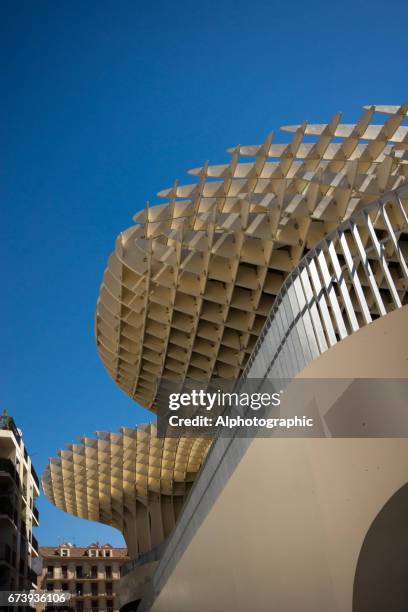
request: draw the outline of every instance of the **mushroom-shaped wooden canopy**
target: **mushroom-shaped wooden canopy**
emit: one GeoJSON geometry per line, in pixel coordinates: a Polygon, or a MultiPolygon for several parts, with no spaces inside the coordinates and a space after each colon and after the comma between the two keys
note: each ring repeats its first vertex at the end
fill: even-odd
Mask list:
{"type": "Polygon", "coordinates": [[[105,272],[96,311],[95,329],[98,352],[110,375],[127,394],[145,407],[155,410],[160,380],[166,378],[209,380],[213,377],[237,379],[243,369],[285,278],[298,263],[302,255],[351,214],[407,180],[408,172],[408,127],[402,124],[407,116],[408,103],[401,106],[368,106],[356,124],[342,124],[340,114],[335,114],[327,124],[302,124],[280,128],[289,136],[286,143],[270,134],[261,145],[234,147],[228,164],[213,166],[207,164],[189,172],[198,178],[194,184],[183,186],[177,185],[158,193],[168,201],[159,205],[148,205],[134,217],[136,224],[119,235],[105,272]]]}
{"type": "MultiPolygon", "coordinates": [[[[408,103],[401,106],[366,106],[357,124],[342,124],[338,113],[325,125],[304,124],[281,128],[290,136],[286,143],[270,134],[261,145],[234,147],[228,164],[213,166],[206,164],[189,172],[198,178],[194,184],[183,186],[176,184],[158,195],[168,199],[164,204],[148,206],[134,216],[135,224],[117,238],[115,250],[109,259],[97,304],[95,328],[98,351],[110,375],[129,396],[152,411],[156,409],[162,379],[210,381],[214,378],[237,379],[242,372],[287,275],[296,267],[302,256],[354,212],[408,181],[408,103]]],[[[72,445],[49,464],[43,475],[44,492],[56,506],[75,515],[115,526],[124,533],[132,557],[153,548],[171,532],[191,483],[201,466],[212,441],[204,438],[158,438],[155,426],[150,425],[132,429],[122,428],[119,434],[104,433],[72,445]]]]}
{"type": "Polygon", "coordinates": [[[79,444],[72,444],[60,452],[58,457],[51,460],[42,477],[43,490],[54,506],[79,517],[108,524],[123,532],[131,555],[135,557],[140,553],[145,552],[161,542],[172,531],[187,494],[209,448],[210,440],[203,438],[158,438],[155,425],[144,425],[137,428],[123,428],[117,433],[97,433],[96,437],[83,437],[79,444]]]}

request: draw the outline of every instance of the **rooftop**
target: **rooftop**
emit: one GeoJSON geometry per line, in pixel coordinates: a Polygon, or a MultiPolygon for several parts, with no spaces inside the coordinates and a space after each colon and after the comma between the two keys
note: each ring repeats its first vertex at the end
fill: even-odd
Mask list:
{"type": "Polygon", "coordinates": [[[40,546],[39,549],[40,554],[44,557],[56,557],[61,558],[60,551],[62,549],[69,548],[70,552],[70,558],[75,557],[88,557],[88,549],[93,549],[104,550],[109,549],[113,552],[111,558],[128,558],[128,552],[127,548],[117,547],[113,547],[109,544],[98,544],[93,543],[83,547],[79,547],[69,543],[65,543],[57,546],[40,546]]]}

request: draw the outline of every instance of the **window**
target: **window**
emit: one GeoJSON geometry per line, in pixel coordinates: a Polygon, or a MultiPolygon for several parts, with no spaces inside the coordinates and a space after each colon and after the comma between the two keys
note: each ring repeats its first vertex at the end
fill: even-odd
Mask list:
{"type": "Polygon", "coordinates": [[[49,578],[53,578],[54,574],[54,567],[52,566],[48,566],[47,569],[47,577],[49,578]]]}
{"type": "Polygon", "coordinates": [[[46,583],[46,590],[49,591],[53,591],[54,589],[54,583],[50,582],[52,583],[48,582],[50,583],[46,583]]]}
{"type": "Polygon", "coordinates": [[[68,568],[65,564],[64,566],[61,566],[61,574],[64,579],[66,579],[68,576],[68,568]]]}
{"type": "Polygon", "coordinates": [[[98,594],[98,584],[96,583],[92,583],[91,586],[91,592],[92,596],[97,596],[98,594]]]}
{"type": "Polygon", "coordinates": [[[76,612],[83,612],[84,608],[83,602],[82,601],[78,601],[76,604],[76,612]]]}
{"type": "Polygon", "coordinates": [[[91,557],[97,557],[98,552],[97,549],[88,549],[88,556],[91,557]]]}
{"type": "Polygon", "coordinates": [[[70,553],[69,549],[65,548],[61,548],[60,551],[60,556],[64,557],[68,557],[70,553]]]}
{"type": "Polygon", "coordinates": [[[110,596],[113,594],[113,587],[112,582],[106,582],[106,594],[110,596]]]}
{"type": "Polygon", "coordinates": [[[78,596],[82,596],[83,594],[83,584],[81,583],[76,583],[76,592],[78,596]]]}
{"type": "Polygon", "coordinates": [[[113,556],[111,554],[112,551],[110,549],[106,549],[105,552],[105,557],[109,557],[113,556]]]}
{"type": "Polygon", "coordinates": [[[62,591],[68,591],[68,584],[67,582],[63,582],[62,584],[61,582],[62,591]]]}
{"type": "Polygon", "coordinates": [[[106,574],[106,578],[109,579],[113,578],[112,577],[112,567],[110,566],[106,566],[105,570],[106,574]]]}
{"type": "Polygon", "coordinates": [[[93,579],[97,578],[97,566],[92,566],[91,569],[91,578],[93,579]]]}
{"type": "Polygon", "coordinates": [[[107,611],[109,612],[113,612],[113,601],[112,599],[108,599],[107,602],[107,611]]]}
{"type": "Polygon", "coordinates": [[[92,599],[91,602],[91,606],[92,612],[99,612],[98,604],[98,600],[96,599],[97,600],[92,599]]]}
{"type": "Polygon", "coordinates": [[[76,566],[76,577],[78,578],[82,578],[83,576],[83,570],[82,566],[76,566]]]}

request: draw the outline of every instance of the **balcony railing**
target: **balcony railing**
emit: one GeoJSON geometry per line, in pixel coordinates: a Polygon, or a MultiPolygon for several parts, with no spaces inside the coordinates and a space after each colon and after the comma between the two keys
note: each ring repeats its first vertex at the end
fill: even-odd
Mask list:
{"type": "Polygon", "coordinates": [[[7,478],[8,479],[1,479],[0,482],[0,498],[3,497],[9,496],[10,497],[14,495],[15,489],[14,483],[7,478]]]}
{"type": "Polygon", "coordinates": [[[38,542],[34,535],[32,535],[32,546],[37,553],[38,553],[38,542]]]}
{"type": "Polygon", "coordinates": [[[0,472],[5,472],[9,474],[14,477],[15,471],[15,467],[13,463],[10,459],[2,458],[0,458],[0,472]]]}
{"type": "MultiPolygon", "coordinates": [[[[354,293],[352,303],[356,304],[355,314],[359,328],[392,310],[399,308],[407,302],[404,286],[407,281],[408,229],[408,185],[394,191],[384,195],[381,200],[353,215],[322,242],[310,251],[284,283],[236,388],[239,391],[246,378],[260,379],[266,377],[291,379],[304,367],[327,349],[328,337],[325,333],[330,333],[330,346],[336,344],[341,337],[338,328],[333,335],[333,317],[343,334],[351,325],[350,316],[355,327],[355,322],[347,296],[348,288],[353,287],[354,293]],[[298,349],[296,357],[301,356],[301,363],[296,359],[296,368],[291,371],[285,368],[280,374],[276,374],[277,366],[282,367],[282,351],[287,343],[293,343],[290,335],[295,332],[299,333],[295,345],[298,349]],[[344,245],[343,259],[339,260],[340,276],[332,244],[336,247],[344,245]],[[325,264],[332,254],[336,263],[327,277],[325,264]],[[312,331],[310,338],[306,338],[305,324],[312,331]],[[389,206],[391,202],[393,220],[391,229],[389,206]],[[313,272],[314,288],[311,282],[310,268],[313,272]],[[388,299],[384,300],[383,283],[388,299]],[[341,307],[337,308],[338,301],[341,295],[341,307]],[[262,359],[258,359],[262,350],[265,354],[262,359]],[[380,215],[378,226],[374,218],[380,215]],[[390,258],[387,253],[392,249],[393,254],[390,258]],[[354,252],[349,246],[350,242],[354,247],[354,252]],[[365,229],[360,233],[361,225],[365,229]],[[365,290],[369,298],[367,302],[365,290]],[[348,319],[345,326],[344,318],[348,319]]],[[[233,442],[235,433],[224,436],[220,428],[176,526],[176,533],[169,541],[152,580],[152,589],[159,593],[191,538],[190,527],[195,521],[199,523],[208,510],[202,502],[217,479],[220,468],[230,475],[247,448],[248,444],[240,444],[229,454],[229,449],[233,442]]],[[[211,490],[211,496],[218,496],[217,487],[211,490]]]]}
{"type": "Polygon", "coordinates": [[[24,519],[22,518],[21,517],[20,524],[20,530],[23,537],[26,537],[27,529],[27,525],[24,519]]]}
{"type": "Polygon", "coordinates": [[[28,549],[27,540],[25,533],[20,533],[20,555],[21,557],[25,557],[27,553],[28,549]]]}
{"type": "Polygon", "coordinates": [[[39,479],[37,474],[32,464],[31,467],[31,474],[37,486],[38,489],[39,487],[39,479]]]}
{"type": "Polygon", "coordinates": [[[14,480],[18,487],[20,488],[21,485],[19,476],[17,472],[14,464],[10,459],[0,458],[0,473],[6,473],[10,475],[14,480]]]}
{"type": "Polygon", "coordinates": [[[0,495],[0,515],[5,515],[9,517],[9,518],[13,520],[14,518],[15,510],[14,505],[11,500],[9,495],[5,494],[7,495],[0,495]]]}
{"type": "Polygon", "coordinates": [[[14,420],[9,416],[0,416],[0,429],[5,430],[12,431],[13,434],[16,439],[17,443],[20,444],[21,438],[21,437],[15,424],[14,420]]]}
{"type": "Polygon", "coordinates": [[[123,564],[120,569],[121,578],[141,566],[151,562],[159,561],[168,543],[168,539],[167,538],[151,550],[146,553],[141,554],[138,559],[129,561],[123,564]]]}
{"type": "Polygon", "coordinates": [[[30,572],[30,579],[32,583],[36,585],[37,583],[38,576],[35,571],[31,569],[30,572]]]}
{"type": "Polygon", "coordinates": [[[12,561],[12,552],[11,547],[7,544],[0,544],[0,563],[5,562],[13,566],[12,561]]]}
{"type": "Polygon", "coordinates": [[[37,506],[33,506],[33,507],[32,511],[35,518],[37,522],[38,524],[39,522],[39,512],[37,508],[35,507],[37,506]]]}

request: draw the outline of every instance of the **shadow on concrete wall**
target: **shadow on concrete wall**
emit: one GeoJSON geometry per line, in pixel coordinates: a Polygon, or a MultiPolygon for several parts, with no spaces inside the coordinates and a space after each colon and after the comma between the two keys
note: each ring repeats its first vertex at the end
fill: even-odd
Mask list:
{"type": "Polygon", "coordinates": [[[408,608],[408,483],[393,495],[383,507],[370,526],[363,543],[358,560],[354,582],[353,593],[353,612],[407,612],[408,608]]]}

